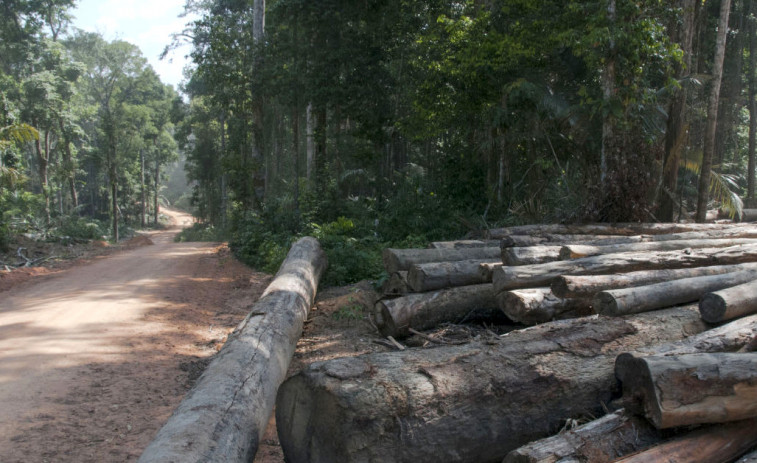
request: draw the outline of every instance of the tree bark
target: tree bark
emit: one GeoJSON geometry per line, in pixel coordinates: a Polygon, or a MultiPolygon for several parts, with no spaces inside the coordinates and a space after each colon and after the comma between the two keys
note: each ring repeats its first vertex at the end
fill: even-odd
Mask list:
{"type": "Polygon", "coordinates": [[[404,271],[400,271],[391,275],[382,286],[382,295],[390,297],[406,295],[409,291],[409,287],[407,281],[408,272],[404,271]]]}
{"type": "Polygon", "coordinates": [[[501,292],[497,297],[500,309],[513,321],[529,325],[544,323],[557,319],[575,318],[590,315],[595,313],[592,307],[592,301],[585,299],[566,299],[555,296],[549,288],[534,288],[501,292]]]}
{"type": "Polygon", "coordinates": [[[78,194],[76,188],[76,166],[71,149],[71,142],[68,134],[65,130],[62,117],[58,119],[59,127],[63,141],[63,152],[66,179],[68,183],[72,204],[72,210],[76,210],[79,205],[78,194]]]}
{"type": "Polygon", "coordinates": [[[593,224],[545,224],[525,225],[489,230],[490,239],[502,239],[512,235],[547,235],[551,234],[564,235],[617,235],[624,236],[673,234],[687,232],[697,232],[726,230],[739,227],[739,225],[731,224],[672,223],[620,223],[610,224],[597,223],[593,224]]]}
{"type": "Polygon", "coordinates": [[[141,202],[140,216],[141,222],[141,228],[146,228],[147,203],[146,194],[145,171],[145,159],[143,150],[140,150],[140,180],[141,202]]]}
{"type": "Polygon", "coordinates": [[[757,313],[757,280],[757,276],[751,281],[747,282],[724,289],[717,290],[702,297],[699,305],[702,318],[709,323],[717,323],[730,320],[750,314],[757,313]]]}
{"type": "Polygon", "coordinates": [[[498,260],[500,257],[500,248],[496,247],[488,247],[486,248],[448,249],[394,249],[388,248],[383,250],[383,263],[388,273],[395,273],[401,271],[409,271],[413,265],[435,262],[449,262],[476,259],[483,260],[498,260]]]}
{"type": "Polygon", "coordinates": [[[539,463],[572,462],[610,463],[624,456],[658,443],[662,440],[660,433],[644,418],[620,410],[586,424],[551,437],[530,443],[509,453],[502,463],[539,463]]]}
{"type": "Polygon", "coordinates": [[[748,420],[743,422],[731,423],[724,425],[707,426],[675,439],[619,460],[615,463],[682,462],[729,463],[752,448],[757,442],[757,420],[748,420]]]}
{"type": "Polygon", "coordinates": [[[45,201],[44,211],[45,215],[46,225],[50,227],[51,218],[50,191],[48,175],[49,157],[49,131],[44,131],[44,148],[42,145],[42,141],[39,137],[35,139],[35,148],[37,156],[38,168],[44,201],[45,201]]]}
{"type": "Polygon", "coordinates": [[[417,292],[431,291],[446,288],[491,283],[491,274],[489,274],[489,279],[484,279],[485,275],[480,272],[480,265],[489,263],[494,265],[499,262],[487,262],[476,259],[470,260],[448,262],[435,262],[423,264],[419,264],[411,266],[407,276],[407,282],[412,291],[417,292]]]}
{"type": "Polygon", "coordinates": [[[315,136],[314,121],[313,106],[311,101],[306,108],[306,177],[309,184],[314,186],[315,182],[315,136]]]}
{"type": "Polygon", "coordinates": [[[715,145],[719,99],[726,45],[726,41],[731,0],[721,0],[715,55],[712,66],[712,76],[711,87],[708,105],[707,119],[701,169],[698,186],[696,222],[702,223],[706,220],[707,204],[709,200],[709,192],[712,166],[715,149],[715,145]]]}
{"type": "Polygon", "coordinates": [[[159,190],[160,168],[160,163],[157,157],[155,161],[154,178],[154,199],[153,197],[154,205],[153,209],[154,219],[154,223],[156,227],[158,225],[159,213],[159,190]]]}
{"type": "Polygon", "coordinates": [[[270,418],[278,386],[284,379],[309,310],[313,303],[320,277],[326,266],[326,257],[315,239],[307,237],[295,243],[274,279],[247,317],[238,327],[173,414],[141,456],[139,462],[252,461],[270,418]]]}
{"type": "Polygon", "coordinates": [[[612,254],[628,252],[657,251],[666,251],[684,249],[716,248],[733,246],[747,244],[757,244],[757,239],[751,238],[734,238],[730,239],[712,239],[660,241],[636,243],[602,246],[578,245],[566,245],[562,247],[559,253],[560,260],[564,260],[580,258],[605,254],[612,254]]]}
{"type": "Polygon", "coordinates": [[[602,413],[602,404],[611,401],[616,384],[613,371],[616,354],[649,344],[677,340],[705,329],[694,306],[632,316],[626,319],[589,317],[548,323],[509,333],[494,345],[476,342],[466,345],[357,356],[312,364],[282,384],[277,400],[276,419],[281,444],[288,462],[387,462],[450,461],[479,463],[498,462],[510,451],[527,443],[553,434],[568,417],[602,413]]]}
{"type": "Polygon", "coordinates": [[[532,246],[528,247],[513,247],[503,248],[501,252],[502,262],[509,266],[530,265],[545,263],[560,260],[560,256],[562,248],[561,246],[532,246]]]}
{"type": "Polygon", "coordinates": [[[624,404],[629,411],[646,417],[659,429],[663,429],[700,424],[715,424],[757,418],[757,354],[723,353],[709,353],[672,356],[653,356],[638,358],[630,354],[622,354],[616,359],[615,374],[622,384],[624,404]]]}
{"type": "Polygon", "coordinates": [[[697,301],[704,295],[710,292],[737,285],[757,279],[757,271],[753,270],[742,271],[717,275],[702,276],[675,280],[643,286],[603,291],[599,292],[594,299],[594,306],[598,313],[609,316],[619,316],[659,309],[697,301]]]}
{"type": "Polygon", "coordinates": [[[482,280],[489,283],[492,282],[494,268],[495,269],[503,266],[503,264],[498,262],[494,263],[485,263],[487,262],[479,264],[479,274],[482,280]]]}
{"type": "Polygon", "coordinates": [[[493,282],[497,293],[506,290],[530,287],[549,286],[554,279],[562,275],[593,275],[607,273],[627,272],[639,270],[673,269],[736,264],[757,261],[757,245],[745,245],[726,248],[711,248],[675,251],[670,251],[611,254],[535,265],[496,268],[493,272],[493,282]]]}
{"type": "Polygon", "coordinates": [[[757,270],[757,264],[741,264],[737,265],[714,266],[671,270],[657,270],[641,271],[618,274],[600,275],[567,275],[557,277],[551,284],[552,291],[556,296],[566,298],[592,298],[601,291],[641,286],[667,281],[710,275],[720,275],[741,270],[757,270]]]}
{"type": "Polygon", "coordinates": [[[403,337],[410,335],[409,329],[422,330],[434,328],[444,322],[459,323],[474,316],[474,311],[477,318],[492,318],[500,311],[490,284],[467,286],[419,294],[412,294],[402,297],[380,301],[376,304],[375,312],[378,328],[384,336],[403,337]]]}
{"type": "MultiPolygon", "coordinates": [[[[747,180],[747,207],[753,207],[757,206],[755,202],[755,170],[757,162],[757,94],[757,55],[757,25],[752,17],[749,21],[749,56],[747,76],[748,86],[749,133],[748,138],[748,157],[747,180]]],[[[754,2],[750,2],[750,10],[753,15],[757,12],[757,8],[754,2]]]]}
{"type": "Polygon", "coordinates": [[[613,244],[633,243],[645,241],[648,236],[640,235],[633,236],[619,235],[618,236],[610,235],[572,234],[545,234],[541,235],[508,235],[501,238],[500,243],[501,248],[534,246],[543,245],[548,246],[552,245],[579,244],[594,244],[598,245],[613,244]]]}
{"type": "Polygon", "coordinates": [[[458,241],[431,242],[429,246],[430,249],[460,249],[473,248],[496,247],[500,245],[500,240],[460,240],[458,241]]]}

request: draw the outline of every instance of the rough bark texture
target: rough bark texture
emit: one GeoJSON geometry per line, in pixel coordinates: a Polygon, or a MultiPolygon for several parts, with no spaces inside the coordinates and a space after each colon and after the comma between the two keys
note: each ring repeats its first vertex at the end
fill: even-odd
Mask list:
{"type": "Polygon", "coordinates": [[[488,282],[492,282],[494,268],[495,269],[503,266],[503,264],[498,262],[499,263],[483,263],[479,265],[479,274],[482,280],[488,282]]]}
{"type": "Polygon", "coordinates": [[[472,248],[495,247],[500,245],[500,240],[460,240],[458,241],[432,242],[429,246],[430,249],[463,249],[472,248]]]}
{"type": "Polygon", "coordinates": [[[473,316],[482,317],[493,317],[500,311],[490,284],[467,286],[419,294],[411,294],[398,298],[380,301],[376,304],[375,311],[377,326],[384,336],[403,337],[409,335],[409,328],[420,330],[432,328],[444,322],[458,323],[465,319],[473,316]]]}
{"type": "Polygon", "coordinates": [[[752,270],[722,274],[681,279],[643,286],[598,292],[594,300],[594,305],[598,313],[609,316],[618,316],[658,309],[686,303],[698,301],[705,294],[745,283],[757,279],[757,272],[752,270]]]}
{"type": "Polygon", "coordinates": [[[407,294],[409,291],[409,287],[407,281],[408,272],[402,270],[401,272],[393,273],[382,286],[381,292],[385,296],[401,296],[407,294]]]}
{"type": "Polygon", "coordinates": [[[745,245],[726,248],[712,248],[672,251],[611,254],[535,265],[497,268],[493,272],[493,281],[496,292],[529,287],[549,286],[554,279],[562,275],[586,275],[636,271],[637,270],[672,269],[735,264],[757,261],[757,245],[745,245]]]}
{"type": "Polygon", "coordinates": [[[744,222],[753,222],[757,221],[757,209],[743,209],[742,211],[741,220],[744,222]]]}
{"type": "Polygon", "coordinates": [[[642,242],[650,235],[627,236],[572,234],[544,234],[542,235],[511,235],[505,236],[500,239],[500,245],[503,249],[510,247],[522,247],[542,245],[588,244],[616,244],[642,242]]]}
{"type": "Polygon", "coordinates": [[[664,251],[684,249],[689,248],[693,249],[726,247],[739,245],[752,244],[757,244],[757,239],[747,238],[736,238],[734,239],[712,239],[690,240],[675,240],[625,244],[602,246],[580,245],[566,245],[561,248],[559,255],[560,260],[573,259],[597,255],[623,253],[627,252],[664,251]]]}
{"type": "Polygon", "coordinates": [[[757,281],[749,281],[742,284],[717,291],[703,296],[699,305],[702,318],[709,323],[717,323],[737,318],[746,315],[757,313],[757,281]]]}
{"type": "Polygon", "coordinates": [[[654,356],[638,358],[630,354],[623,354],[618,357],[615,368],[616,376],[622,383],[624,404],[630,412],[646,416],[658,429],[664,429],[699,424],[710,424],[737,421],[757,417],[757,353],[714,353],[710,354],[690,354],[674,356],[654,356]]]}
{"type": "Polygon", "coordinates": [[[295,243],[271,284],[243,322],[238,327],[173,414],[141,456],[140,462],[252,461],[271,414],[278,387],[284,379],[303,325],[314,299],[319,279],[326,266],[326,258],[317,240],[307,237],[295,243]]]}
{"type": "Polygon", "coordinates": [[[580,299],[566,299],[555,296],[549,288],[533,288],[529,289],[517,290],[501,292],[498,296],[499,308],[513,321],[529,325],[548,322],[557,319],[574,318],[594,314],[590,300],[580,299]]]}
{"type": "Polygon", "coordinates": [[[490,239],[501,239],[513,235],[543,235],[547,234],[570,235],[618,235],[623,236],[673,234],[677,233],[725,230],[739,226],[732,224],[707,224],[685,223],[617,223],[613,224],[575,224],[571,225],[559,224],[541,224],[518,226],[489,230],[490,239]]]}
{"type": "Polygon", "coordinates": [[[502,262],[507,265],[513,266],[520,265],[530,265],[556,261],[560,259],[561,246],[541,246],[519,247],[502,248],[502,262]]]}
{"type": "Polygon", "coordinates": [[[483,261],[500,259],[500,248],[496,247],[487,247],[483,248],[447,249],[394,249],[388,248],[383,250],[383,261],[386,271],[391,274],[401,271],[409,271],[413,265],[435,262],[449,262],[476,259],[483,261]]]}
{"type": "Polygon", "coordinates": [[[612,368],[617,354],[653,343],[678,340],[705,329],[694,306],[638,315],[624,319],[588,317],[549,323],[507,334],[496,344],[476,343],[393,353],[371,354],[353,358],[314,363],[282,384],[277,400],[276,417],[280,441],[287,460],[294,462],[408,462],[431,461],[484,463],[501,461],[508,452],[529,442],[555,434],[567,418],[602,412],[602,404],[611,401],[616,384],[612,368]]]}
{"type": "Polygon", "coordinates": [[[743,270],[757,270],[757,264],[741,264],[735,265],[716,266],[669,270],[657,270],[641,271],[618,274],[581,276],[577,275],[569,275],[557,277],[552,283],[551,288],[556,296],[566,298],[592,298],[600,291],[640,286],[685,278],[710,275],[718,275],[743,270]]]}
{"type": "Polygon", "coordinates": [[[575,462],[610,463],[619,458],[650,446],[661,441],[660,433],[645,419],[620,410],[571,430],[565,431],[551,437],[530,443],[509,453],[502,463],[536,463],[575,462]]]}
{"type": "Polygon", "coordinates": [[[408,272],[407,281],[410,288],[416,292],[422,292],[453,287],[482,284],[491,282],[491,274],[489,274],[489,279],[485,279],[486,275],[480,272],[480,265],[486,263],[497,264],[498,262],[492,261],[486,262],[479,260],[464,260],[466,261],[441,262],[413,265],[408,272]]]}
{"type": "Polygon", "coordinates": [[[683,436],[619,460],[615,463],[683,462],[728,463],[757,445],[757,420],[748,420],[743,422],[730,423],[725,425],[718,425],[708,426],[689,433],[683,436]]]}

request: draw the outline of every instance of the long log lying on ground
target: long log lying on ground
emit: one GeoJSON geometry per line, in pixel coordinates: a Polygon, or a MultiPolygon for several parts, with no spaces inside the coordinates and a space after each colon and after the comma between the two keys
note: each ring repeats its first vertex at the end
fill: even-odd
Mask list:
{"type": "Polygon", "coordinates": [[[751,341],[757,336],[757,316],[748,316],[689,337],[681,341],[677,342],[641,347],[635,350],[632,355],[636,357],[662,355],[681,355],[697,353],[730,352],[737,352],[750,345],[751,341]]]}
{"type": "Polygon", "coordinates": [[[501,257],[503,263],[510,266],[523,265],[530,265],[556,261],[560,259],[560,253],[563,248],[560,246],[542,246],[518,247],[514,247],[502,248],[501,257]]]}
{"type": "Polygon", "coordinates": [[[434,262],[446,262],[476,259],[481,260],[495,260],[501,258],[501,252],[499,247],[485,247],[483,248],[445,249],[394,249],[388,248],[383,250],[383,262],[387,273],[391,274],[401,271],[409,271],[412,265],[434,262]]]}
{"type": "Polygon", "coordinates": [[[734,463],[757,463],[757,450],[754,451],[749,453],[743,456],[738,460],[734,463]]]}
{"type": "Polygon", "coordinates": [[[406,271],[402,271],[391,274],[382,286],[381,291],[384,296],[399,296],[407,294],[409,292],[409,288],[407,280],[408,272],[406,271]]]}
{"type": "Polygon", "coordinates": [[[682,462],[729,463],[757,445],[757,420],[746,420],[746,421],[702,427],[683,436],[616,461],[616,463],[682,462]]]}
{"type": "Polygon", "coordinates": [[[591,300],[581,299],[566,299],[555,296],[549,288],[529,288],[529,289],[506,291],[501,293],[497,296],[499,306],[506,316],[513,321],[529,325],[548,322],[557,319],[574,318],[594,314],[591,300]]]}
{"type": "Polygon", "coordinates": [[[757,281],[750,281],[740,285],[716,291],[712,293],[704,295],[700,301],[699,305],[702,318],[709,323],[716,323],[736,318],[754,313],[757,313],[757,281]]]}
{"type": "Polygon", "coordinates": [[[541,440],[530,443],[509,453],[502,463],[538,463],[573,462],[610,463],[621,457],[638,451],[662,441],[660,433],[644,418],[620,410],[578,427],[541,440]]]}
{"type": "Polygon", "coordinates": [[[734,238],[730,239],[713,239],[659,241],[602,246],[584,245],[574,245],[572,244],[563,246],[559,252],[559,259],[564,260],[573,259],[605,254],[612,254],[628,252],[662,251],[666,251],[690,248],[692,249],[711,248],[719,248],[740,245],[757,244],[757,239],[749,238],[734,238]]]}
{"type": "Polygon", "coordinates": [[[314,299],[320,277],[326,266],[326,257],[316,239],[308,237],[299,240],[292,247],[274,279],[246,318],[237,328],[194,386],[142,454],[140,462],[252,461],[271,415],[278,387],[285,377],[305,320],[314,299]]]}
{"type": "Polygon", "coordinates": [[[512,235],[533,235],[556,234],[570,235],[574,234],[597,235],[620,235],[625,236],[670,234],[688,232],[697,232],[723,230],[748,226],[752,224],[711,224],[683,223],[618,223],[614,224],[575,224],[571,225],[555,224],[541,224],[509,227],[489,230],[488,234],[493,239],[500,239],[512,235]]]}
{"type": "Polygon", "coordinates": [[[757,245],[745,245],[726,248],[712,248],[672,251],[611,254],[535,265],[504,267],[493,270],[493,281],[496,292],[513,289],[549,286],[554,279],[562,275],[581,275],[602,274],[643,270],[686,268],[734,264],[757,261],[757,245]]]}
{"type": "Polygon", "coordinates": [[[669,269],[640,271],[626,273],[602,275],[568,275],[560,276],[553,280],[551,288],[556,296],[566,298],[592,298],[601,291],[647,285],[661,282],[708,275],[718,275],[743,270],[757,270],[757,263],[747,263],[745,264],[702,267],[668,270],[669,269]]]}
{"type": "Polygon", "coordinates": [[[491,283],[492,281],[494,268],[498,268],[504,265],[500,262],[496,263],[483,263],[479,265],[479,275],[482,280],[483,281],[491,283]]]}
{"type": "Polygon", "coordinates": [[[629,411],[646,416],[658,429],[664,429],[689,425],[722,423],[753,418],[757,418],[757,353],[714,353],[710,354],[690,354],[675,356],[650,356],[639,358],[629,354],[622,354],[616,359],[615,374],[622,384],[624,404],[629,411]]]}
{"type": "Polygon", "coordinates": [[[675,280],[642,286],[603,291],[597,293],[594,299],[594,306],[598,313],[609,316],[618,316],[664,308],[697,301],[706,294],[715,291],[753,281],[757,278],[757,270],[745,270],[726,274],[695,277],[675,280]]]}
{"type": "Polygon", "coordinates": [[[458,241],[453,241],[433,242],[429,244],[429,249],[463,249],[472,248],[495,247],[500,245],[500,240],[460,240],[458,241]]]}
{"type": "Polygon", "coordinates": [[[499,244],[502,249],[510,247],[525,247],[543,245],[547,245],[583,244],[604,245],[630,243],[636,243],[644,241],[652,235],[637,235],[633,236],[613,235],[559,234],[544,234],[542,235],[508,235],[501,238],[499,244]]]}
{"type": "Polygon", "coordinates": [[[311,364],[281,386],[277,400],[276,417],[281,445],[289,462],[416,462],[421,461],[498,462],[510,451],[527,443],[551,435],[567,418],[601,413],[603,404],[612,399],[616,384],[613,372],[615,355],[653,343],[677,340],[705,329],[696,306],[635,315],[626,319],[589,317],[553,322],[509,333],[494,345],[476,342],[467,345],[359,356],[311,364]]]}
{"type": "Polygon", "coordinates": [[[409,329],[422,330],[433,328],[444,322],[458,323],[473,316],[480,317],[495,317],[499,311],[496,299],[491,284],[458,287],[438,291],[416,294],[409,294],[403,297],[379,301],[375,306],[376,321],[379,329],[384,336],[403,337],[409,335],[409,329]]]}
{"type": "Polygon", "coordinates": [[[415,292],[423,292],[446,288],[491,283],[491,276],[486,280],[480,270],[480,265],[485,263],[494,264],[502,264],[495,260],[485,261],[477,260],[470,260],[450,262],[437,262],[413,265],[408,272],[407,281],[410,288],[415,292]]]}

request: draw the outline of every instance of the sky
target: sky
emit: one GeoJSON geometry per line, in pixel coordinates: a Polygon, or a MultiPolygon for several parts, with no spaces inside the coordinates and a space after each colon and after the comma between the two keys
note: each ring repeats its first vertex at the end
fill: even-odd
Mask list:
{"type": "Polygon", "coordinates": [[[124,40],[138,46],[163,82],[172,85],[178,90],[178,85],[183,79],[182,71],[189,60],[185,57],[191,49],[187,46],[171,51],[165,59],[160,61],[159,57],[163,50],[172,40],[171,35],[182,31],[191,18],[180,18],[185,0],[77,0],[77,6],[72,12],[73,26],[91,32],[98,32],[107,40],[111,41],[117,39],[124,40]]]}

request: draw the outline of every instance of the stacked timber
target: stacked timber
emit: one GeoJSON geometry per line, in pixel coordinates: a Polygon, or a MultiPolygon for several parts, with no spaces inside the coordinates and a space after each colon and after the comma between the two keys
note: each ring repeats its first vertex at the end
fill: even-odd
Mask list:
{"type": "Polygon", "coordinates": [[[486,256],[466,254],[468,249],[492,249],[491,242],[440,245],[432,251],[455,251],[429,259],[430,253],[404,253],[403,292],[388,294],[376,306],[375,318],[383,334],[399,337],[443,323],[467,321],[474,311],[490,318],[498,310],[525,326],[493,339],[474,339],[468,343],[363,355],[314,363],[286,381],[279,390],[276,407],[279,437],[287,462],[415,462],[432,461],[485,462],[627,461],[732,461],[741,457],[748,461],[757,441],[757,324],[757,243],[751,242],[757,237],[757,228],[743,225],[623,224],[579,226],[532,226],[500,231],[499,261],[486,256]],[[556,261],[553,249],[575,244],[600,248],[591,256],[556,261]],[[579,427],[557,432],[588,416],[601,417],[579,427]],[[618,250],[617,246],[649,243],[674,244],[618,250]],[[518,255],[541,263],[516,262],[518,255]],[[533,249],[505,254],[509,248],[533,249]],[[709,240],[702,248],[692,240],[709,240]]]}

